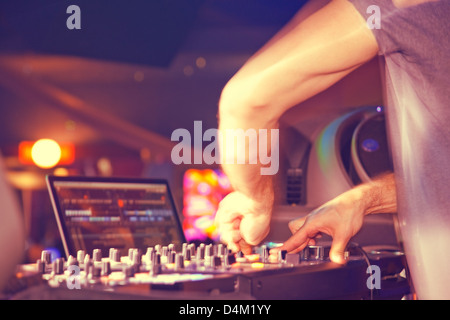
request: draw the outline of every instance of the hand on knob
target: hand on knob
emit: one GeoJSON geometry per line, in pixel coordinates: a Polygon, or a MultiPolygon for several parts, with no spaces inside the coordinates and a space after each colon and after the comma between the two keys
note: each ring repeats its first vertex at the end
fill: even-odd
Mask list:
{"type": "Polygon", "coordinates": [[[330,260],[336,263],[346,264],[345,253],[347,245],[350,240],[360,229],[363,223],[364,211],[361,205],[358,204],[351,193],[344,193],[312,212],[307,216],[290,222],[289,227],[293,235],[280,247],[271,250],[271,255],[276,255],[278,251],[283,250],[290,252],[298,252],[302,250],[309,244],[313,243],[315,238],[319,236],[323,233],[330,235],[333,239],[330,251],[330,260]]]}
{"type": "Polygon", "coordinates": [[[220,204],[216,215],[215,222],[220,234],[221,240],[227,245],[229,249],[235,252],[242,251],[246,254],[251,253],[251,246],[257,245],[265,238],[269,231],[271,209],[248,197],[240,192],[232,192],[223,199],[220,204]]]}

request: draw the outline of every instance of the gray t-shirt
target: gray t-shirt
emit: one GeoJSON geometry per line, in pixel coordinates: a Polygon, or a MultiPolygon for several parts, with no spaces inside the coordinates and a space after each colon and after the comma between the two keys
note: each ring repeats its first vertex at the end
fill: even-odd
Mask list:
{"type": "Polygon", "coordinates": [[[448,269],[450,263],[450,123],[450,0],[431,1],[404,8],[398,8],[389,0],[349,0],[363,17],[370,22],[379,47],[379,53],[384,63],[385,95],[388,134],[394,163],[394,169],[397,185],[399,223],[409,266],[411,270],[413,282],[419,299],[450,299],[450,273],[448,269]],[[374,28],[373,20],[368,19],[376,12],[367,8],[375,4],[380,10],[379,29],[374,28]]]}

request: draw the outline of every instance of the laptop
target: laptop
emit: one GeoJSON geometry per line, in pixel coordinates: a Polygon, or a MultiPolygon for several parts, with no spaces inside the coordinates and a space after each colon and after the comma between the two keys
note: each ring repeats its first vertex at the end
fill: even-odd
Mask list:
{"type": "Polygon", "coordinates": [[[167,180],[136,178],[67,176],[47,176],[46,181],[66,256],[76,256],[78,250],[83,250],[87,253],[91,253],[95,249],[102,249],[102,256],[107,256],[110,248],[120,249],[121,255],[128,255],[128,249],[133,248],[141,249],[144,253],[149,246],[174,244],[178,248],[186,242],[179,216],[177,212],[167,180]]]}

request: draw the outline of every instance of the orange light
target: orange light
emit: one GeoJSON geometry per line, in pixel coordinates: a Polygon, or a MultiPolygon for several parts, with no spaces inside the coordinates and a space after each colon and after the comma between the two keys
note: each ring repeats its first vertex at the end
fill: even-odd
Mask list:
{"type": "Polygon", "coordinates": [[[255,262],[251,264],[251,268],[256,269],[261,269],[265,267],[264,263],[259,262],[255,262]]]}
{"type": "Polygon", "coordinates": [[[49,139],[43,139],[36,141],[31,150],[31,156],[34,163],[39,167],[47,169],[56,166],[59,162],[61,158],[61,148],[57,142],[53,140],[49,139]]]}
{"type": "Polygon", "coordinates": [[[251,254],[244,256],[246,257],[248,261],[252,262],[254,261],[258,261],[260,257],[260,255],[258,254],[251,254]]]}
{"type": "Polygon", "coordinates": [[[69,173],[68,169],[61,167],[56,168],[53,172],[53,175],[58,176],[68,176],[69,174],[69,173]]]}
{"type": "Polygon", "coordinates": [[[75,148],[73,144],[71,143],[60,143],[61,151],[61,158],[59,164],[60,165],[68,165],[72,164],[75,160],[75,148]]]}
{"type": "Polygon", "coordinates": [[[75,149],[72,143],[57,143],[56,141],[49,139],[42,139],[35,142],[31,141],[24,141],[19,144],[19,149],[18,156],[19,160],[22,164],[29,165],[34,164],[42,168],[51,168],[57,165],[69,165],[73,163],[75,159],[75,149]]]}

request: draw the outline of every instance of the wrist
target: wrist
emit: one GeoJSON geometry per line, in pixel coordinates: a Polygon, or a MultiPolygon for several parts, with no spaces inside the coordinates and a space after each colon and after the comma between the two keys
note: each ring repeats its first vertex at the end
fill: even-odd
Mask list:
{"type": "Polygon", "coordinates": [[[371,214],[384,213],[395,213],[397,208],[396,203],[396,196],[395,181],[392,174],[387,175],[356,187],[358,189],[359,199],[362,205],[362,209],[365,215],[371,214]]]}
{"type": "MultiPolygon", "coordinates": [[[[254,213],[264,213],[271,212],[275,200],[273,184],[272,177],[255,174],[254,175],[245,179],[241,176],[237,179],[231,179],[231,177],[235,177],[235,175],[230,176],[230,180],[235,193],[236,192],[242,194],[249,203],[254,210],[254,213]]],[[[229,171],[225,171],[226,173],[229,171]]]]}
{"type": "Polygon", "coordinates": [[[260,180],[252,195],[249,196],[254,202],[258,212],[271,213],[274,202],[274,191],[272,181],[272,179],[268,177],[260,180]]]}

